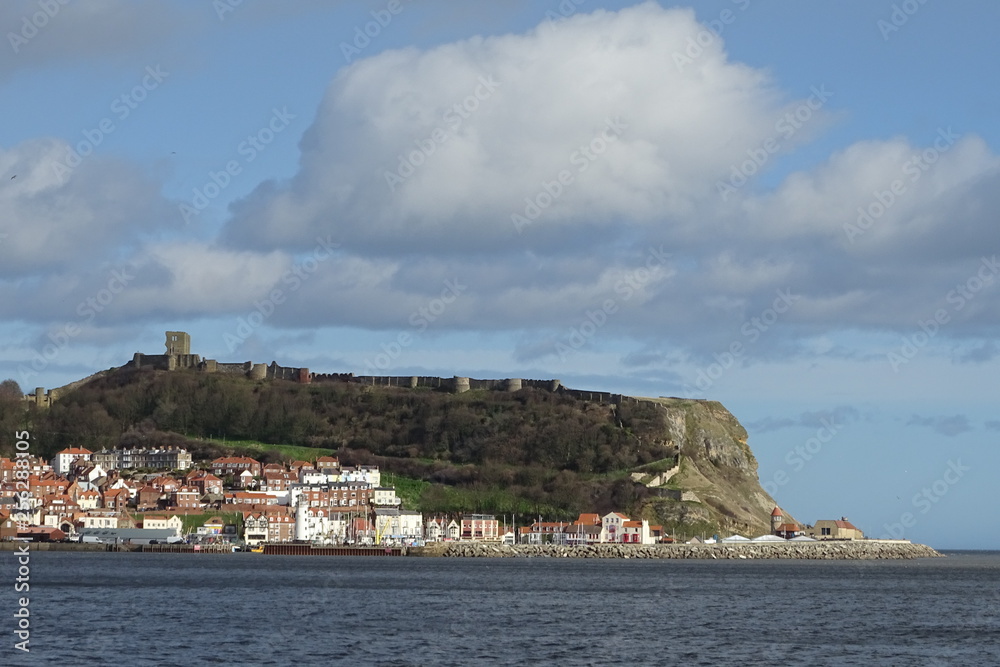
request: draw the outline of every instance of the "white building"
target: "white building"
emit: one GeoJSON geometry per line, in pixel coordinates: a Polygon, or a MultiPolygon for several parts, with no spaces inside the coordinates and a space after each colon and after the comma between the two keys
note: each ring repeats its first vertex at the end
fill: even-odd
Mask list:
{"type": "Polygon", "coordinates": [[[375,526],[377,538],[383,543],[390,542],[401,542],[408,543],[421,540],[424,535],[422,513],[410,510],[388,509],[375,509],[375,526]]]}
{"type": "Polygon", "coordinates": [[[296,509],[295,540],[324,544],[342,543],[346,540],[347,522],[340,513],[333,512],[327,507],[310,507],[305,503],[300,503],[296,509]]]}
{"type": "Polygon", "coordinates": [[[142,529],[170,529],[174,531],[175,536],[180,537],[182,533],[183,523],[180,517],[172,514],[169,518],[160,516],[158,517],[143,517],[142,524],[142,529]]]}
{"type": "Polygon", "coordinates": [[[330,483],[332,481],[339,481],[339,474],[332,474],[320,471],[310,468],[304,468],[299,471],[299,482],[304,485],[321,485],[330,483]]]}
{"type": "Polygon", "coordinates": [[[629,521],[629,517],[617,512],[612,512],[601,517],[602,527],[600,543],[618,543],[622,542],[622,536],[624,533],[624,524],[629,521]]]}
{"type": "Polygon", "coordinates": [[[88,528],[118,528],[118,515],[114,512],[101,512],[89,512],[77,520],[77,528],[81,529],[88,528]]]}
{"type": "Polygon", "coordinates": [[[363,482],[375,487],[381,486],[381,475],[378,466],[359,466],[357,467],[346,467],[340,469],[337,481],[342,482],[363,482]]]}
{"type": "Polygon", "coordinates": [[[52,467],[56,474],[63,476],[71,472],[74,462],[78,459],[82,459],[90,462],[93,452],[84,448],[76,447],[69,447],[58,452],[52,461],[52,467]]]}
{"type": "Polygon", "coordinates": [[[377,507],[395,507],[400,505],[401,501],[397,496],[394,487],[376,487],[372,489],[372,503],[377,507]]]}

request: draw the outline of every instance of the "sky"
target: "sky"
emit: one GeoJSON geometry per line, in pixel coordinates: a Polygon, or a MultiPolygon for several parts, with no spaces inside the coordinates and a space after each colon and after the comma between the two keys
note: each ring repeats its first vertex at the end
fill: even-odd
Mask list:
{"type": "Polygon", "coordinates": [[[322,1],[7,0],[0,5],[0,376],[17,380],[24,390],[58,386],[130,360],[134,352],[163,353],[164,330],[186,330],[202,358],[306,366],[315,372],[560,379],[566,386],[646,396],[682,396],[720,400],[746,427],[764,488],[801,522],[845,516],[872,537],[903,537],[942,548],[1000,548],[992,480],[1000,466],[997,378],[1000,367],[1000,98],[996,76],[998,3],[858,0],[812,3],[719,0],[689,3],[580,0],[509,0],[478,4],[436,0],[322,1]]]}

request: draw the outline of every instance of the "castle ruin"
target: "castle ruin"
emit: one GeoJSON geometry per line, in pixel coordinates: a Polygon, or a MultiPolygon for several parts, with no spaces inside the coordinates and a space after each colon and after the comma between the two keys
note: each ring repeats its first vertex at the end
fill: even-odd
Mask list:
{"type": "MultiPolygon", "coordinates": [[[[383,387],[426,388],[458,394],[473,390],[516,392],[524,388],[533,388],[575,397],[582,400],[619,405],[623,402],[653,401],[607,392],[577,390],[564,387],[559,379],[539,380],[517,378],[495,379],[480,379],[458,376],[448,378],[425,376],[356,376],[352,373],[313,374],[305,367],[283,367],[272,361],[270,365],[250,361],[233,363],[201,358],[198,354],[191,354],[191,337],[186,332],[166,331],[165,336],[165,354],[151,355],[136,352],[132,360],[121,368],[171,371],[184,370],[242,376],[255,381],[284,380],[302,384],[344,382],[383,387]]],[[[44,388],[38,388],[24,398],[40,407],[48,407],[57,397],[55,389],[46,394],[44,388]]]]}

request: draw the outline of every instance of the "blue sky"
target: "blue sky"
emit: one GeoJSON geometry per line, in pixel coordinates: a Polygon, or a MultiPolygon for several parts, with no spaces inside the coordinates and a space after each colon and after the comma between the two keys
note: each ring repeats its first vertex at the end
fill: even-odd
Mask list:
{"type": "Polygon", "coordinates": [[[989,479],[997,466],[998,275],[998,91],[988,63],[997,61],[995,2],[766,3],[755,0],[673,3],[505,1],[474,8],[456,2],[178,2],[107,0],[66,4],[13,0],[0,6],[0,94],[4,100],[0,142],[0,304],[4,311],[0,373],[26,388],[58,386],[161,347],[164,329],[187,330],[202,357],[305,365],[317,371],[557,378],[571,386],[654,396],[685,395],[721,400],[747,427],[766,488],[800,521],[847,516],[871,536],[897,534],[942,547],[1000,547],[989,479]]]}

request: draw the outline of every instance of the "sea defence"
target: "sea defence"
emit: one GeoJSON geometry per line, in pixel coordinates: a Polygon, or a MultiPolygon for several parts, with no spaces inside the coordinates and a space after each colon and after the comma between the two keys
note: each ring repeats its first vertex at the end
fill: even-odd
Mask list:
{"type": "Polygon", "coordinates": [[[447,557],[474,557],[497,558],[526,557],[583,558],[684,559],[804,559],[827,560],[894,560],[944,556],[930,547],[905,541],[879,540],[772,543],[673,544],[655,545],[601,544],[582,546],[544,545],[522,545],[514,546],[480,543],[450,543],[432,553],[418,554],[416,549],[410,549],[410,555],[431,555],[447,557]]]}

